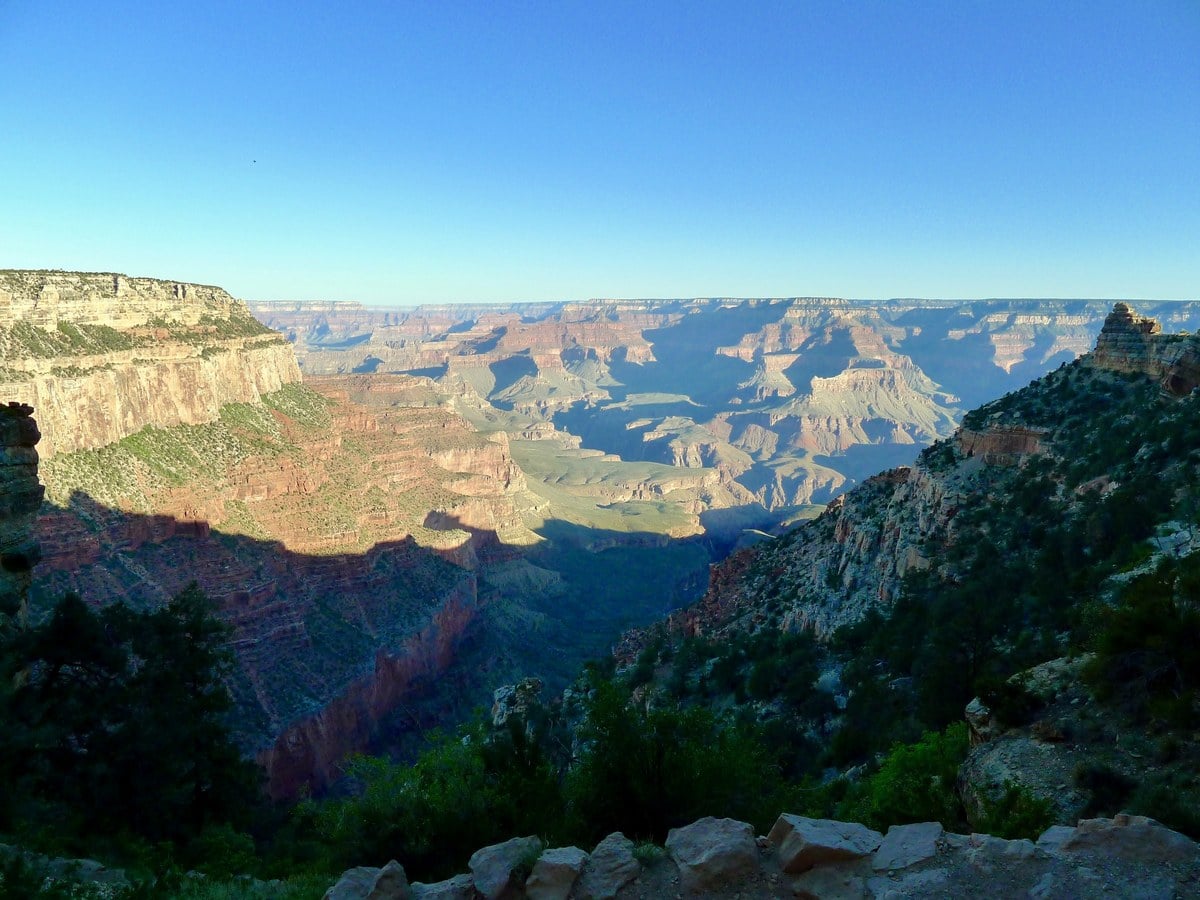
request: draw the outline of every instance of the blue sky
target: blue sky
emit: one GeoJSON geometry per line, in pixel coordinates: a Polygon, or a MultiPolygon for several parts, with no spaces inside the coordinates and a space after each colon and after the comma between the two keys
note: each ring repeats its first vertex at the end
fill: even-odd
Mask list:
{"type": "Polygon", "coordinates": [[[871,2],[717,3],[193,2],[0,0],[0,266],[105,270],[214,283],[246,298],[338,298],[380,303],[668,296],[986,297],[991,296],[1200,297],[1200,0],[1146,2],[871,2]]]}

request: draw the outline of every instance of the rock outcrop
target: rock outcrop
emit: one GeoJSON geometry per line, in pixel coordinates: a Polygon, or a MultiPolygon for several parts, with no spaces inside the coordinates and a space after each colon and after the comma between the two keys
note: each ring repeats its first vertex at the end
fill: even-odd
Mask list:
{"type": "Polygon", "coordinates": [[[1107,370],[1145,374],[1158,380],[1166,392],[1179,396],[1189,393],[1200,385],[1200,338],[1179,334],[1163,334],[1160,323],[1155,319],[1139,315],[1126,304],[1118,302],[1106,319],[1095,347],[1089,357],[1090,364],[1107,370]]]}
{"type": "MultiPolygon", "coordinates": [[[[509,878],[497,895],[493,873],[455,878],[432,885],[413,884],[412,896],[422,897],[607,898],[622,900],[664,896],[739,898],[746,900],[799,897],[820,900],[861,900],[866,897],[911,898],[974,898],[997,897],[1071,898],[1107,895],[1168,900],[1195,895],[1200,886],[1200,845],[1150,819],[1127,815],[1080,821],[1076,827],[1053,826],[1036,840],[1007,840],[984,834],[951,834],[934,822],[892,826],[886,837],[856,824],[782,815],[768,838],[750,839],[751,825],[709,818],[673,832],[668,856],[644,866],[627,853],[630,845],[621,835],[609,835],[583,865],[583,878],[574,880],[584,853],[573,848],[564,876],[551,894],[533,875],[522,887],[509,878]]],[[[385,895],[370,893],[384,870],[362,868],[349,870],[327,896],[328,900],[358,900],[385,895]]]]}
{"type": "Polygon", "coordinates": [[[44,458],[73,450],[102,448],[148,426],[198,425],[214,421],[225,403],[256,403],[262,396],[301,379],[294,355],[283,337],[255,322],[244,305],[220,288],[121,275],[0,270],[0,392],[38,409],[44,458]]]}
{"type": "Polygon", "coordinates": [[[33,569],[41,555],[35,531],[37,514],[41,506],[44,489],[38,478],[38,453],[36,448],[40,435],[31,407],[17,403],[0,406],[0,621],[7,615],[24,619],[33,569]]]}

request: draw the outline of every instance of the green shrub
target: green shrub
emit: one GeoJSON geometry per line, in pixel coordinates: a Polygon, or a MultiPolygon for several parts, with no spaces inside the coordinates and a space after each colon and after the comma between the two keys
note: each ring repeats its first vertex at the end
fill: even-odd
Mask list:
{"type": "Polygon", "coordinates": [[[1006,782],[1001,796],[995,800],[983,802],[983,816],[973,825],[978,831],[1007,839],[1025,838],[1036,840],[1055,820],[1054,807],[1050,801],[1035,797],[1024,787],[1013,782],[1006,782]]]}
{"type": "Polygon", "coordinates": [[[950,726],[942,733],[928,733],[916,744],[895,746],[876,773],[857,786],[839,807],[838,818],[865,823],[883,831],[890,825],[939,820],[949,830],[961,830],[966,821],[956,786],[959,767],[966,757],[968,749],[967,725],[961,722],[950,726]]]}

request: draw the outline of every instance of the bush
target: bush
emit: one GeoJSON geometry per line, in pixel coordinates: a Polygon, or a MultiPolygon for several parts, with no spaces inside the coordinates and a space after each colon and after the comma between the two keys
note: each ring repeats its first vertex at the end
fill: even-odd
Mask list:
{"type": "Polygon", "coordinates": [[[730,816],[753,822],[761,828],[771,823],[782,807],[781,786],[776,765],[753,733],[729,724],[705,709],[654,709],[630,706],[624,693],[609,683],[597,687],[582,734],[587,747],[575,768],[568,774],[567,789],[578,834],[594,840],[619,829],[640,839],[663,840],[670,828],[681,826],[706,815],[730,816]]]}
{"type": "Polygon", "coordinates": [[[983,816],[973,826],[981,832],[1008,839],[1025,838],[1035,840],[1055,821],[1054,806],[1047,800],[1036,798],[1025,788],[1013,782],[1006,782],[1003,793],[996,801],[984,802],[983,816]]]}
{"type": "Polygon", "coordinates": [[[966,757],[968,749],[968,735],[965,723],[950,725],[943,733],[928,733],[916,744],[895,746],[875,774],[855,788],[838,809],[838,818],[860,822],[884,831],[890,825],[939,820],[948,830],[960,830],[967,824],[956,786],[959,767],[966,757]]]}

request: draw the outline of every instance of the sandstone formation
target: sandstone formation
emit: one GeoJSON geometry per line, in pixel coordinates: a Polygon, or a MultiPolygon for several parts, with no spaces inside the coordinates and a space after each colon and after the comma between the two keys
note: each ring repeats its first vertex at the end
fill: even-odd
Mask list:
{"type": "Polygon", "coordinates": [[[482,614],[477,574],[483,566],[506,563],[521,545],[537,540],[521,523],[525,485],[501,435],[487,439],[433,399],[417,379],[356,379],[326,381],[320,394],[296,389],[266,396],[269,406],[225,417],[204,430],[162,430],[149,438],[105,448],[97,470],[86,453],[59,454],[44,470],[51,500],[37,524],[44,552],[33,598],[43,609],[69,589],[97,604],[120,600],[139,606],[156,606],[194,579],[215,600],[234,630],[239,673],[231,687],[239,706],[243,742],[266,766],[271,794],[289,796],[306,783],[320,788],[336,776],[343,755],[366,747],[380,721],[456,662],[458,647],[482,614]]]}
{"type": "Polygon", "coordinates": [[[1117,303],[1107,317],[1089,361],[1094,366],[1114,371],[1142,373],[1159,380],[1164,390],[1175,395],[1187,394],[1200,385],[1200,344],[1180,334],[1163,334],[1160,323],[1153,318],[1137,315],[1126,303],[1117,303]]]}
{"type": "Polygon", "coordinates": [[[0,270],[0,392],[39,409],[43,456],[106,446],[148,426],[198,425],[215,420],[224,404],[257,402],[261,396],[301,379],[291,348],[281,336],[257,324],[242,303],[219,288],[118,275],[0,270]]]}
{"type": "MultiPolygon", "coordinates": [[[[976,898],[993,897],[1074,898],[1106,895],[1164,900],[1195,895],[1200,883],[1200,845],[1148,818],[1133,816],[1081,820],[1076,827],[1053,826],[1036,840],[1006,840],[984,834],[947,834],[937,822],[893,826],[885,838],[860,825],[784,815],[767,838],[745,842],[752,826],[727,820],[702,820],[674,833],[688,835],[669,856],[644,867],[629,855],[619,869],[608,862],[597,864],[597,857],[629,843],[619,834],[606,837],[584,865],[584,877],[565,892],[543,893],[532,878],[523,889],[506,882],[511,897],[607,897],[622,900],[665,896],[739,898],[746,900],[801,897],[822,900],[862,900],[866,898],[976,898]]],[[[461,876],[433,885],[413,884],[411,897],[492,897],[492,880],[461,876]]],[[[369,893],[384,870],[359,868],[348,871],[326,899],[353,900],[386,895],[369,893]]]]}
{"type": "MultiPolygon", "coordinates": [[[[583,451],[578,478],[565,474],[539,494],[531,491],[512,444],[573,447],[549,422],[535,423],[513,443],[502,428],[483,433],[460,412],[483,407],[469,382],[442,386],[422,377],[357,375],[313,380],[303,389],[290,345],[247,315],[245,306],[218,288],[113,275],[7,271],[0,276],[0,388],[43,403],[42,475],[49,500],[25,544],[15,523],[5,546],[9,568],[33,563],[32,541],[44,547],[33,589],[34,614],[42,614],[67,590],[96,603],[161,604],[194,578],[233,627],[239,668],[230,686],[238,705],[239,739],[265,765],[272,795],[289,796],[306,784],[319,789],[338,776],[342,756],[463,715],[497,683],[536,670],[562,684],[582,658],[600,653],[619,627],[649,618],[668,597],[694,597],[709,551],[688,551],[693,567],[608,606],[592,604],[585,629],[561,609],[583,605],[586,577],[565,578],[554,567],[558,542],[597,555],[613,550],[650,554],[671,540],[701,532],[699,516],[712,502],[728,505],[716,472],[626,464],[583,451]],[[589,530],[595,519],[610,525],[601,534],[589,530]]],[[[5,454],[14,478],[33,451],[15,439],[5,454]]],[[[14,489],[12,503],[41,499],[14,489]]]]}

